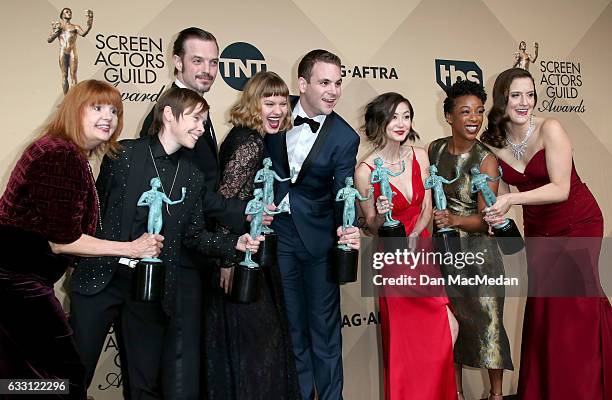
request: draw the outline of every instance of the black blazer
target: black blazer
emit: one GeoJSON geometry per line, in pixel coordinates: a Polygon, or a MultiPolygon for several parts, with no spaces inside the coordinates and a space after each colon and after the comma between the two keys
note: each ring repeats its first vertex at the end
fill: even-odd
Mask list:
{"type": "MultiPolygon", "coordinates": [[[[344,119],[333,111],[326,118],[311,149],[302,166],[295,183],[288,181],[275,183],[275,192],[276,204],[280,203],[287,193],[290,193],[291,217],[304,244],[312,256],[323,257],[331,248],[336,238],[336,228],[342,225],[343,203],[334,201],[337,193],[345,184],[345,178],[354,175],[357,153],[360,140],[359,136],[344,119]]],[[[273,162],[273,168],[281,178],[290,176],[286,142],[286,132],[265,136],[266,149],[273,162]]],[[[292,97],[291,102],[293,107],[299,98],[292,97]]]]}
{"type": "MultiPolygon", "coordinates": [[[[165,217],[163,234],[165,238],[164,247],[160,256],[166,267],[165,293],[163,302],[164,310],[170,315],[174,309],[175,289],[181,256],[182,244],[203,254],[235,261],[241,258],[234,248],[238,236],[212,233],[205,230],[205,217],[217,217],[226,212],[217,200],[218,196],[208,191],[204,183],[204,176],[192,162],[186,158],[182,152],[181,168],[186,168],[188,174],[185,182],[177,181],[177,187],[187,186],[187,193],[181,211],[165,217]]],[[[95,236],[102,239],[117,241],[125,241],[129,240],[142,182],[146,157],[149,157],[148,147],[151,137],[120,141],[122,149],[116,158],[104,157],[96,184],[99,197],[102,228],[98,226],[95,236]]],[[[72,278],[72,291],[86,295],[92,295],[100,292],[108,285],[118,266],[118,257],[92,257],[80,259],[72,278]]]]}

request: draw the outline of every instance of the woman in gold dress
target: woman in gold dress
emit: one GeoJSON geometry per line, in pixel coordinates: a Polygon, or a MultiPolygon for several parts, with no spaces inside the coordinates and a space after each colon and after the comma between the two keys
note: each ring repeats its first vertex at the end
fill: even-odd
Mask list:
{"type": "MultiPolygon", "coordinates": [[[[480,276],[498,277],[504,274],[503,263],[495,242],[487,235],[488,227],[481,214],[486,205],[480,194],[471,192],[471,168],[475,166],[482,172],[494,177],[498,175],[498,163],[492,152],[476,138],[482,124],[486,94],[480,84],[465,80],[456,83],[448,90],[444,105],[445,120],[451,125],[452,136],[438,139],[431,143],[428,150],[430,164],[437,166],[439,175],[451,180],[459,171],[459,178],[451,184],[445,185],[444,190],[447,200],[447,210],[434,210],[434,224],[436,229],[451,228],[459,232],[462,253],[479,253],[485,262],[468,265],[462,268],[458,265],[444,265],[440,268],[445,276],[473,277],[480,276]]],[[[459,334],[454,348],[455,364],[455,374],[459,400],[463,400],[462,381],[462,365],[488,369],[491,386],[489,400],[502,400],[502,381],[504,369],[513,370],[508,338],[503,323],[504,289],[482,285],[478,286],[463,286],[447,285],[447,291],[456,317],[459,323],[459,334]]],[[[497,182],[489,182],[491,189],[497,193],[497,182]]]]}

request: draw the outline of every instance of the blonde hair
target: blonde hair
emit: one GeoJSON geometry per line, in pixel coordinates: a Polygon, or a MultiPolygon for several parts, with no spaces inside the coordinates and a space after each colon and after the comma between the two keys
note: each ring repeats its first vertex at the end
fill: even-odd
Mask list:
{"type": "MultiPolygon", "coordinates": [[[[236,104],[231,108],[229,122],[236,126],[242,126],[256,130],[261,134],[265,134],[264,127],[264,123],[261,116],[261,99],[266,97],[275,96],[289,97],[289,89],[283,80],[276,73],[269,71],[260,71],[250,78],[243,89],[242,95],[236,104]]],[[[280,124],[279,130],[284,131],[291,129],[291,112],[289,106],[287,114],[280,124]]]]}

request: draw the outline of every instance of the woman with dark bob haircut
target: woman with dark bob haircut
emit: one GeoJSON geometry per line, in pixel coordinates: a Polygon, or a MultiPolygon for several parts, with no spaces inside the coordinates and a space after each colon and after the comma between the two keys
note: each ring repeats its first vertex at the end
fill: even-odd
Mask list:
{"type": "MultiPolygon", "coordinates": [[[[211,400],[269,399],[300,399],[286,312],[279,267],[275,264],[263,268],[263,276],[256,301],[248,304],[236,304],[224,295],[231,291],[234,265],[222,265],[212,275],[212,287],[205,296],[205,345],[209,350],[205,359],[207,398],[211,400]]],[[[253,195],[255,173],[263,166],[264,152],[264,135],[274,134],[291,129],[289,90],[284,81],[274,72],[262,71],[250,78],[236,104],[230,109],[230,122],[234,125],[222,143],[219,154],[221,177],[218,193],[225,197],[248,201],[253,195]]],[[[229,227],[219,226],[220,232],[229,232],[229,227]]]]}
{"type": "Polygon", "coordinates": [[[118,149],[117,141],[123,125],[123,109],[120,94],[117,89],[107,83],[88,79],[70,89],[41,136],[28,146],[15,166],[0,202],[0,239],[2,258],[0,262],[0,303],[3,307],[0,317],[0,374],[1,378],[38,379],[67,379],[69,393],[62,398],[85,399],[85,371],[73,342],[72,333],[60,303],[54,294],[54,284],[64,273],[73,260],[71,256],[128,256],[132,258],[154,257],[160,253],[162,236],[146,234],[131,242],[116,242],[97,239],[93,235],[99,222],[99,204],[93,175],[88,162],[88,156],[118,149]]]}
{"type": "Polygon", "coordinates": [[[489,224],[498,224],[513,205],[522,205],[528,264],[529,292],[524,317],[518,395],[523,400],[558,399],[612,399],[612,308],[599,283],[598,262],[603,232],[603,217],[595,198],[577,174],[572,157],[572,145],[560,122],[551,118],[534,117],[533,113],[537,98],[533,79],[528,71],[514,68],[502,72],[495,81],[493,92],[493,105],[489,113],[489,124],[481,139],[496,153],[503,172],[503,180],[497,202],[486,210],[489,224]],[[518,192],[509,193],[508,185],[516,186],[518,192]]]}
{"type": "MultiPolygon", "coordinates": [[[[410,249],[422,248],[430,235],[427,226],[431,218],[431,198],[429,190],[425,190],[423,182],[428,175],[429,162],[425,150],[407,143],[415,141],[419,137],[413,128],[414,110],[408,99],[398,93],[391,92],[379,95],[365,107],[365,122],[362,129],[372,146],[372,150],[358,166],[355,175],[355,185],[364,197],[374,188],[374,198],[359,203],[368,231],[374,235],[385,221],[385,214],[392,208],[393,218],[403,222],[410,249]],[[404,171],[401,175],[389,178],[394,194],[392,200],[382,196],[379,182],[372,186],[369,179],[376,163],[394,172],[404,171]]],[[[457,323],[448,308],[449,302],[445,295],[404,291],[398,292],[384,288],[379,298],[381,323],[385,400],[418,399],[455,400],[456,396],[453,368],[452,345],[457,323]]],[[[385,264],[382,272],[387,276],[398,269],[395,264],[385,264]]],[[[418,265],[415,271],[422,271],[425,265],[418,265]]]]}
{"type": "MultiPolygon", "coordinates": [[[[451,184],[443,185],[448,204],[446,209],[434,211],[434,223],[437,229],[452,228],[460,234],[462,251],[474,254],[481,253],[483,262],[459,268],[451,264],[440,266],[444,276],[467,278],[473,277],[500,276],[504,275],[504,268],[497,244],[488,236],[488,226],[482,217],[482,211],[486,206],[481,194],[471,192],[472,176],[471,171],[474,167],[480,172],[493,177],[498,176],[498,163],[493,153],[477,139],[483,120],[487,96],[481,84],[462,79],[451,86],[443,103],[444,116],[451,129],[451,135],[434,141],[429,146],[429,162],[437,167],[439,175],[451,180],[458,172],[459,178],[451,184]]],[[[503,369],[513,370],[508,337],[503,324],[504,294],[498,291],[485,295],[487,288],[483,285],[476,294],[471,287],[447,285],[447,291],[455,293],[450,298],[456,318],[459,322],[459,335],[454,349],[455,369],[459,400],[463,400],[462,366],[487,369],[490,382],[490,400],[502,400],[503,369]]],[[[497,182],[488,182],[492,192],[497,193],[497,182]]]]}

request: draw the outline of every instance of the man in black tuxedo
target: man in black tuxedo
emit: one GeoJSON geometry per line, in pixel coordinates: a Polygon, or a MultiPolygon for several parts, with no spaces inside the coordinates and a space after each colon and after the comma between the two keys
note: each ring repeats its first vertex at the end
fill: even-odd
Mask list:
{"type": "Polygon", "coordinates": [[[290,181],[276,183],[276,203],[283,209],[289,209],[291,213],[278,215],[271,225],[278,234],[278,262],[282,277],[288,317],[302,396],[305,400],[314,398],[315,387],[319,400],[339,400],[342,396],[343,379],[342,362],[340,298],[339,285],[331,279],[330,251],[338,235],[340,243],[345,243],[354,248],[359,249],[359,230],[353,227],[342,232],[343,205],[335,200],[338,190],[344,186],[345,178],[354,175],[359,138],[356,132],[333,110],[341,94],[341,62],[337,56],[325,50],[313,50],[304,56],[298,67],[298,79],[300,96],[293,105],[292,119],[294,127],[285,133],[266,135],[266,147],[273,161],[273,166],[278,175],[286,179],[294,169],[298,176],[290,181]]]}
{"type": "Polygon", "coordinates": [[[71,322],[78,351],[85,366],[89,385],[93,376],[100,352],[111,323],[115,324],[120,351],[122,371],[127,374],[124,379],[126,399],[181,399],[194,398],[182,394],[177,386],[167,387],[167,380],[160,385],[160,372],[174,369],[167,367],[169,354],[176,354],[177,339],[170,330],[181,324],[180,304],[185,300],[181,293],[184,275],[201,267],[201,255],[238,259],[242,258],[234,249],[244,250],[249,237],[206,232],[204,216],[217,217],[225,211],[207,190],[202,172],[193,164],[187,155],[203,133],[202,121],[206,119],[208,106],[203,98],[189,89],[172,88],[159,99],[151,131],[158,133],[143,138],[121,141],[121,149],[115,157],[106,156],[103,160],[96,185],[99,198],[101,222],[96,232],[97,238],[126,242],[139,237],[147,230],[148,208],[136,206],[142,194],[150,189],[149,183],[153,177],[160,180],[163,194],[170,200],[181,199],[182,187],[186,190],[183,202],[162,207],[164,244],[159,257],[165,264],[165,284],[162,304],[134,302],[130,296],[133,272],[119,257],[134,257],[129,254],[119,254],[115,257],[94,257],[81,259],[72,277],[71,322]]]}

